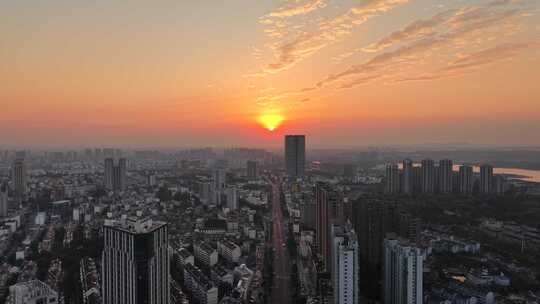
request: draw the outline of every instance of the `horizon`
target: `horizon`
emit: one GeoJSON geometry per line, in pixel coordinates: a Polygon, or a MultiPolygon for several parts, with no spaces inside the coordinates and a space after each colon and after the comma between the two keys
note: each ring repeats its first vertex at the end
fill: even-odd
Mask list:
{"type": "Polygon", "coordinates": [[[223,3],[162,0],[149,3],[140,0],[121,3],[49,0],[38,3],[0,2],[0,18],[5,21],[0,33],[5,40],[2,48],[0,134],[1,146],[49,148],[95,146],[99,145],[127,147],[228,146],[279,147],[284,134],[298,133],[307,135],[313,147],[341,147],[459,143],[496,146],[540,146],[540,88],[537,84],[540,76],[540,2],[531,0],[473,0],[469,1],[413,0],[293,0],[258,2],[234,0],[223,3]]]}

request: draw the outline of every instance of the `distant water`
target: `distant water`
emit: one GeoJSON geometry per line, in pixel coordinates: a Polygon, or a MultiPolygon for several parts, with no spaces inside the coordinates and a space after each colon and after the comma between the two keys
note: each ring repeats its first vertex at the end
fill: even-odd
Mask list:
{"type": "MultiPolygon", "coordinates": [[[[515,178],[516,179],[529,182],[533,182],[540,183],[540,170],[533,170],[513,168],[494,168],[494,174],[500,174],[513,175],[520,176],[515,178]]],[[[480,166],[473,166],[474,172],[479,173],[480,171],[480,166]]],[[[459,171],[459,165],[454,165],[453,171],[459,171]]],[[[402,164],[400,162],[398,167],[402,168],[402,164]]],[[[415,163],[414,166],[421,166],[415,163]]]]}
{"type": "MultiPolygon", "coordinates": [[[[533,170],[513,168],[494,168],[494,173],[497,174],[504,174],[520,176],[521,177],[515,178],[517,179],[530,182],[535,182],[540,183],[540,170],[533,170]]],[[[474,166],[474,171],[479,173],[480,169],[478,166],[474,166]]],[[[458,166],[454,166],[454,170],[459,170],[458,166]]]]}

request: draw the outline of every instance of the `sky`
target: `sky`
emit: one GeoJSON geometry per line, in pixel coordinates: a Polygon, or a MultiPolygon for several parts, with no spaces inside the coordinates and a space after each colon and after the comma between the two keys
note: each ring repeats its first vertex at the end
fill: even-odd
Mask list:
{"type": "Polygon", "coordinates": [[[410,145],[428,143],[462,143],[496,145],[540,145],[540,1],[534,0],[235,0],[220,1],[154,0],[107,1],[65,0],[0,0],[0,147],[44,147],[48,148],[109,146],[124,147],[164,147],[237,146],[276,147],[282,144],[284,134],[306,134],[308,146],[316,148],[346,148],[370,145],[410,145]]]}

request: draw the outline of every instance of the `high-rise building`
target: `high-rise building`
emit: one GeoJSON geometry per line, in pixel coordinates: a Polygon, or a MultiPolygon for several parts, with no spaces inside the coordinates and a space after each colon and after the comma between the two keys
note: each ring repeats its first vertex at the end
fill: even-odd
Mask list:
{"type": "Polygon", "coordinates": [[[200,182],[196,185],[198,185],[198,196],[200,200],[203,205],[207,205],[211,203],[212,199],[212,192],[213,194],[212,188],[212,184],[209,182],[200,182]]]}
{"type": "Polygon", "coordinates": [[[484,194],[488,194],[493,192],[493,168],[491,165],[485,164],[480,166],[480,192],[484,194]]]}
{"type": "Polygon", "coordinates": [[[285,135],[285,156],[286,172],[289,177],[303,177],[305,174],[305,151],[306,147],[305,142],[305,135],[285,135]]]}
{"type": "Polygon", "coordinates": [[[317,185],[315,190],[316,212],[316,229],[317,243],[319,254],[321,254],[325,268],[326,268],[327,264],[327,260],[329,256],[328,240],[329,216],[329,203],[327,199],[327,194],[325,190],[319,185],[317,185]]]}
{"type": "Polygon", "coordinates": [[[220,192],[224,190],[226,185],[226,174],[225,170],[221,169],[218,169],[213,171],[213,190],[216,191],[220,191],[220,192]]]}
{"type": "Polygon", "coordinates": [[[229,187],[226,191],[227,203],[227,208],[229,208],[231,210],[237,210],[239,201],[238,200],[237,189],[233,187],[229,187]]]}
{"type": "Polygon", "coordinates": [[[331,267],[330,260],[329,262],[331,251],[330,232],[329,230],[332,223],[343,223],[343,199],[339,192],[331,188],[331,186],[327,184],[318,182],[315,189],[316,213],[316,225],[317,243],[319,251],[322,257],[325,269],[329,271],[331,267]]]}
{"type": "Polygon", "coordinates": [[[332,224],[332,281],[334,293],[334,304],[354,304],[359,303],[359,248],[356,234],[350,228],[332,224]]]}
{"type": "Polygon", "coordinates": [[[439,192],[444,193],[448,193],[452,192],[453,188],[453,161],[449,159],[443,159],[439,161],[439,192]]]}
{"type": "Polygon", "coordinates": [[[104,176],[105,184],[106,189],[116,191],[124,191],[126,186],[126,178],[127,162],[125,158],[121,158],[116,161],[112,158],[106,158],[104,166],[105,172],[104,176]]]}
{"type": "Polygon", "coordinates": [[[414,187],[414,179],[413,164],[412,160],[408,159],[403,160],[402,187],[402,193],[406,194],[410,194],[413,193],[414,187]]]}
{"type": "Polygon", "coordinates": [[[392,232],[396,232],[398,228],[399,213],[398,206],[394,201],[381,200],[376,198],[366,197],[362,197],[352,204],[353,212],[352,221],[354,229],[357,233],[360,250],[360,278],[370,278],[360,280],[363,293],[370,298],[378,298],[380,295],[380,287],[379,283],[381,279],[383,254],[382,251],[384,238],[387,233],[392,232]]]}
{"type": "Polygon", "coordinates": [[[310,229],[315,229],[316,227],[316,217],[317,203],[312,200],[307,200],[300,204],[300,220],[301,224],[310,229]]]}
{"type": "Polygon", "coordinates": [[[462,165],[459,169],[459,192],[463,194],[471,194],[473,189],[473,168],[472,166],[462,165]]]}
{"type": "Polygon", "coordinates": [[[247,162],[247,179],[250,181],[254,181],[258,179],[258,173],[259,175],[258,168],[258,162],[256,161],[250,160],[248,161],[247,162]]]}
{"type": "Polygon", "coordinates": [[[493,190],[492,188],[493,193],[500,194],[498,195],[503,194],[507,191],[507,185],[508,185],[505,177],[501,175],[495,175],[493,178],[494,182],[493,183],[493,190]]]}
{"type": "Polygon", "coordinates": [[[419,166],[413,166],[412,170],[413,172],[413,192],[421,192],[422,190],[422,168],[419,166]]]}
{"type": "Polygon", "coordinates": [[[8,213],[8,186],[6,182],[2,182],[1,184],[0,182],[0,217],[7,217],[8,213]]]}
{"type": "Polygon", "coordinates": [[[14,161],[12,170],[12,174],[15,193],[17,196],[21,196],[25,195],[27,191],[27,187],[28,179],[26,162],[23,158],[19,158],[14,161]]]}
{"type": "Polygon", "coordinates": [[[224,193],[225,195],[226,183],[226,174],[225,170],[221,169],[217,169],[213,171],[213,175],[211,197],[211,204],[214,205],[218,206],[222,204],[222,197],[224,193]]]}
{"type": "Polygon", "coordinates": [[[412,242],[417,242],[420,238],[421,222],[420,218],[414,217],[410,212],[400,211],[399,213],[397,233],[402,237],[409,239],[412,242]]]}
{"type": "Polygon", "coordinates": [[[435,170],[434,161],[430,159],[426,159],[422,160],[422,192],[427,193],[432,193],[434,192],[435,184],[435,170]]]}
{"type": "Polygon", "coordinates": [[[400,189],[400,172],[397,164],[387,164],[386,169],[386,192],[389,193],[399,193],[400,189]]]}
{"type": "Polygon", "coordinates": [[[169,303],[169,265],[168,242],[168,228],[166,223],[155,221],[151,219],[130,218],[120,221],[108,221],[103,225],[104,241],[104,247],[102,255],[102,299],[104,304],[164,304],[169,303]]]}
{"type": "Polygon", "coordinates": [[[384,304],[421,304],[423,297],[422,287],[423,273],[423,260],[421,250],[407,242],[389,235],[384,241],[384,304]]]}

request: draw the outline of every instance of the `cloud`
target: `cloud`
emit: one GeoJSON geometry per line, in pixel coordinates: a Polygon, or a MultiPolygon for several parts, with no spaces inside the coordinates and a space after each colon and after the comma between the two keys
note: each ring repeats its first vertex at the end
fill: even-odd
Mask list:
{"type": "Polygon", "coordinates": [[[438,14],[427,20],[418,20],[411,23],[403,29],[396,31],[374,43],[362,49],[365,52],[378,52],[384,49],[407,40],[426,36],[431,34],[435,31],[436,27],[446,22],[457,10],[448,10],[438,14]]]}
{"type": "MultiPolygon", "coordinates": [[[[505,35],[503,29],[508,29],[509,33],[513,33],[516,25],[516,18],[520,17],[520,10],[510,8],[498,9],[503,3],[499,0],[496,6],[493,2],[483,6],[467,6],[460,9],[449,10],[438,14],[427,20],[417,20],[402,29],[392,33],[369,46],[370,51],[378,51],[396,45],[401,45],[393,50],[378,54],[363,63],[352,66],[338,73],[332,74],[317,83],[316,87],[321,88],[336,82],[342,82],[337,88],[346,89],[370,82],[377,79],[386,79],[394,82],[416,80],[430,80],[442,78],[454,74],[442,69],[435,72],[412,75],[430,55],[436,53],[439,58],[444,58],[460,49],[464,49],[470,53],[478,47],[496,40],[505,35]],[[405,77],[400,75],[405,71],[409,74],[405,77]],[[414,71],[410,71],[410,67],[414,67],[414,71]],[[355,80],[348,80],[348,78],[355,78],[355,80]]],[[[513,51],[517,52],[521,49],[515,46],[512,48],[502,48],[494,49],[493,52],[504,51],[503,56],[513,51]]],[[[472,62],[461,62],[462,66],[469,65],[480,66],[483,61],[470,59],[472,62]]],[[[449,63],[458,70],[459,61],[449,63]]],[[[476,53],[472,53],[474,59],[478,58],[476,53]]],[[[495,53],[491,57],[495,61],[495,53]]],[[[470,56],[465,55],[461,60],[470,56]]]]}
{"type": "Polygon", "coordinates": [[[288,1],[274,11],[268,14],[268,16],[273,17],[281,18],[290,17],[307,14],[318,9],[323,8],[327,6],[326,0],[296,0],[294,1],[288,1]]]}
{"type": "Polygon", "coordinates": [[[409,0],[371,0],[352,7],[348,9],[343,13],[336,16],[313,21],[312,20],[297,26],[291,34],[291,27],[285,26],[278,20],[264,18],[262,22],[269,27],[265,31],[270,38],[277,39],[269,45],[274,53],[274,61],[266,65],[264,69],[264,73],[277,73],[281,71],[289,69],[299,63],[317,53],[324,48],[341,40],[350,35],[353,29],[371,19],[400,5],[407,3],[409,0]]]}
{"type": "Polygon", "coordinates": [[[443,71],[460,71],[473,69],[482,66],[491,64],[495,62],[510,59],[514,57],[522,51],[526,49],[538,47],[540,43],[536,42],[527,42],[523,43],[507,43],[498,45],[494,47],[482,50],[478,52],[471,53],[464,56],[449,63],[450,64],[441,70],[443,71]]]}
{"type": "Polygon", "coordinates": [[[526,50],[540,47],[540,41],[531,41],[533,42],[513,43],[504,43],[476,52],[471,53],[464,55],[457,59],[448,63],[447,66],[440,68],[437,72],[427,73],[410,77],[404,77],[396,79],[392,82],[398,83],[416,81],[426,81],[437,80],[452,77],[456,77],[471,73],[482,67],[506,60],[510,60],[522,52],[526,50]]]}

